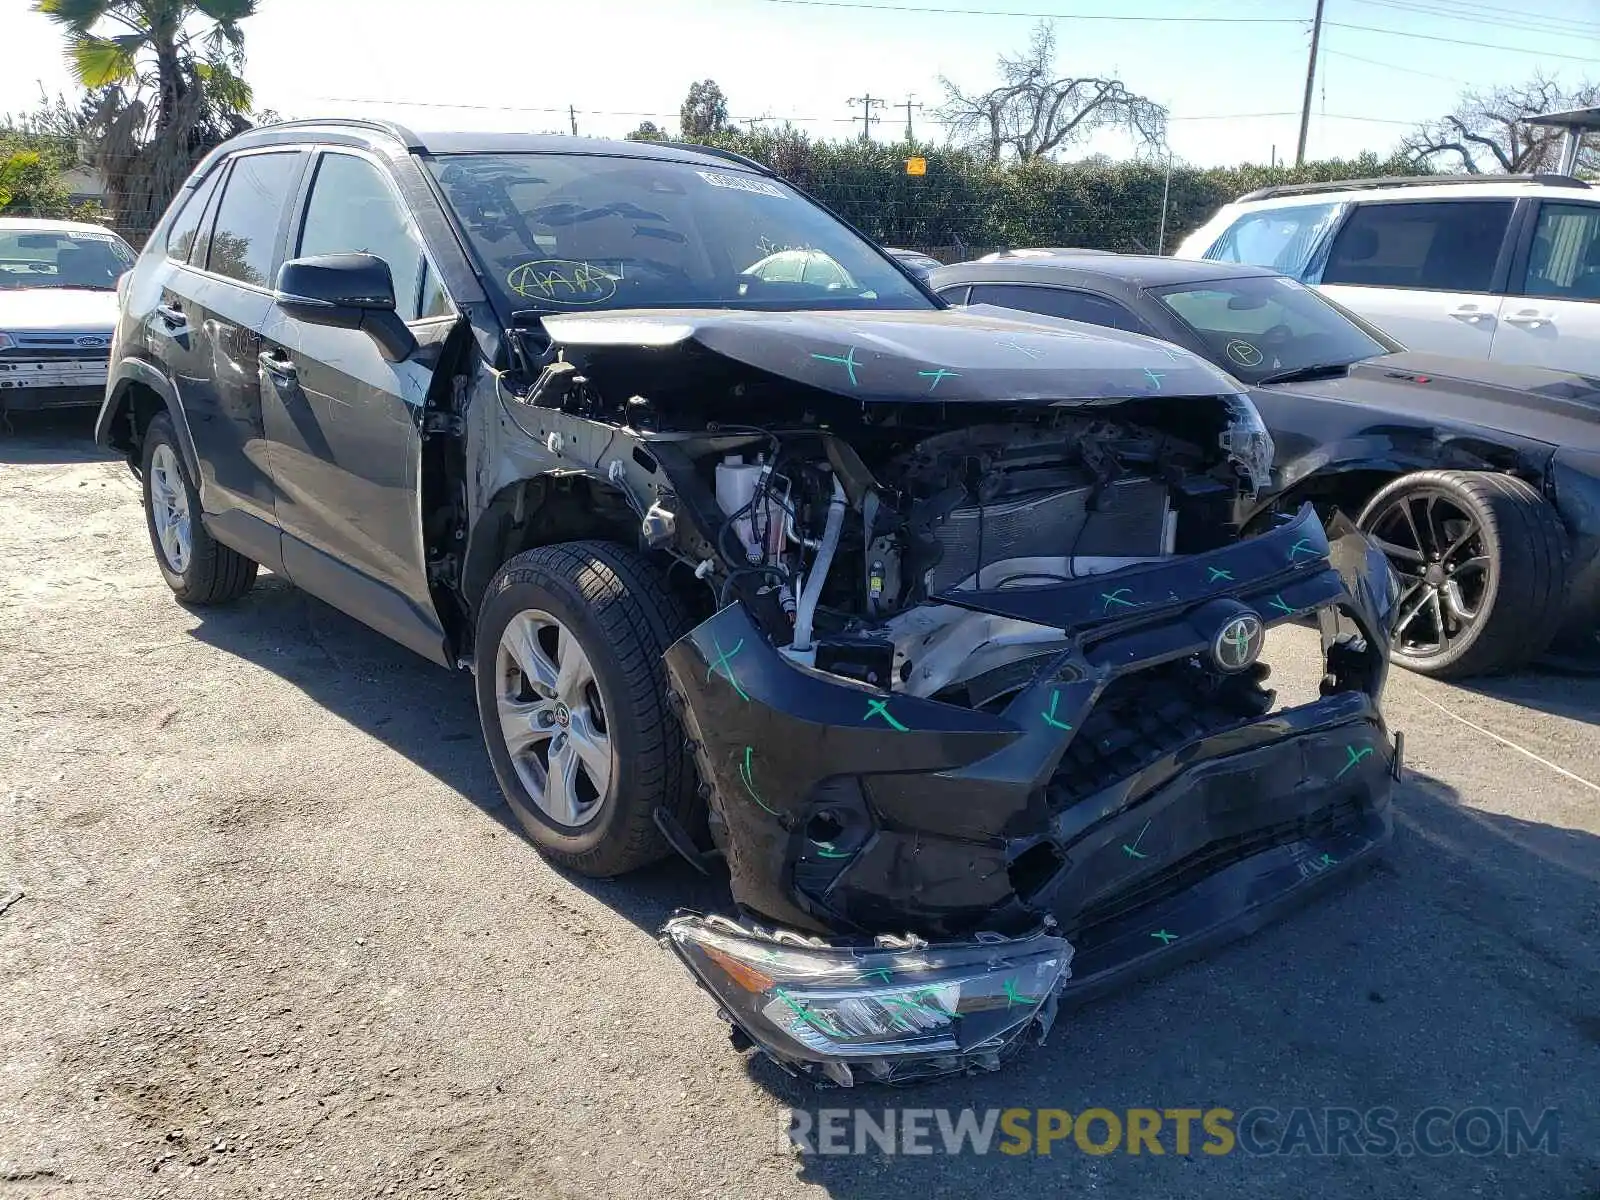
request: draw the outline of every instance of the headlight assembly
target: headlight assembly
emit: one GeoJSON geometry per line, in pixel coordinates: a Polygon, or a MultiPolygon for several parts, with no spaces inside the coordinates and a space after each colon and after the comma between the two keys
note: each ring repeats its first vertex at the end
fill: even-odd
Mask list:
{"type": "Polygon", "coordinates": [[[992,1069],[1033,1029],[1042,1038],[1054,1016],[1056,996],[1069,975],[1072,949],[1065,939],[1042,932],[1029,937],[934,945],[912,941],[851,947],[750,930],[725,919],[683,915],[672,918],[661,932],[664,939],[721,1005],[725,1016],[767,1054],[786,1067],[819,1072],[842,1086],[851,1086],[859,1072],[872,1081],[896,1082],[977,1068],[992,1069]]]}

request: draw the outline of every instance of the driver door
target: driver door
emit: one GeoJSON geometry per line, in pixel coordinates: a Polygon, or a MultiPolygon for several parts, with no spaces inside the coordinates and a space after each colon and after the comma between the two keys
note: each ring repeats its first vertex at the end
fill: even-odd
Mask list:
{"type": "Polygon", "coordinates": [[[420,349],[403,363],[389,363],[366,332],[302,323],[276,308],[261,345],[259,365],[286,570],[296,584],[431,659],[448,664],[444,635],[428,586],[420,515],[422,419],[440,348],[457,317],[427,260],[409,213],[380,161],[354,151],[323,149],[313,162],[290,236],[288,258],[361,251],[385,259],[394,280],[398,313],[411,325],[420,349]]]}

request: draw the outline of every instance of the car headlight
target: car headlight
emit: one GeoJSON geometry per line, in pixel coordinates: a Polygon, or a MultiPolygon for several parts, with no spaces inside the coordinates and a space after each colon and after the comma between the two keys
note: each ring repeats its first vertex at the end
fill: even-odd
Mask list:
{"type": "Polygon", "coordinates": [[[1031,1029],[1042,1038],[1054,1016],[1056,996],[1069,975],[1073,950],[1065,939],[1042,932],[1029,937],[930,946],[916,941],[851,947],[751,931],[723,918],[682,915],[668,921],[661,935],[737,1027],[778,1063],[821,1073],[844,1087],[853,1084],[857,1070],[876,1081],[900,1081],[980,1067],[994,1069],[1031,1029]]]}
{"type": "Polygon", "coordinates": [[[16,343],[15,338],[11,335],[4,332],[0,332],[0,352],[12,348],[16,343]]]}
{"type": "Polygon", "coordinates": [[[1227,452],[1229,459],[1249,480],[1254,491],[1259,493],[1272,488],[1272,469],[1275,456],[1274,441],[1249,395],[1240,394],[1228,397],[1229,423],[1219,437],[1219,444],[1227,452]]]}

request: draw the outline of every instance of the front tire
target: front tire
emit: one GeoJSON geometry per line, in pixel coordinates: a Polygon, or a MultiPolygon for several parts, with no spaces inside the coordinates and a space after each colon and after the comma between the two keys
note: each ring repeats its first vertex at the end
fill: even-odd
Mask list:
{"type": "Polygon", "coordinates": [[[600,877],[624,874],[665,856],[670,849],[654,822],[657,805],[687,824],[697,802],[694,772],[679,724],[667,706],[663,654],[690,626],[689,618],[654,566],[636,552],[601,541],[579,541],[536,548],[508,560],[489,585],[479,614],[475,644],[476,695],[485,742],[501,789],[533,843],[550,859],[581,874],[600,877]]]}
{"type": "Polygon", "coordinates": [[[170,418],[162,413],[154,418],[145,433],[142,458],[142,482],[147,525],[156,559],[164,579],[180,601],[201,606],[220,605],[237,599],[253,587],[259,564],[215,540],[203,524],[199,494],[188,473],[170,418]]]}
{"type": "Polygon", "coordinates": [[[1493,472],[1423,471],[1396,479],[1373,495],[1357,518],[1358,527],[1376,539],[1403,582],[1392,639],[1391,660],[1413,671],[1442,678],[1459,678],[1521,668],[1543,653],[1557,630],[1565,599],[1564,532],[1556,512],[1531,486],[1514,477],[1493,472]]]}

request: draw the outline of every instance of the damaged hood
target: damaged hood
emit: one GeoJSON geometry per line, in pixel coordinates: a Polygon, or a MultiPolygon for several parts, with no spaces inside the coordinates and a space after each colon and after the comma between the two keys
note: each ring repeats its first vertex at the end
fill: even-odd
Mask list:
{"type": "Polygon", "coordinates": [[[1238,382],[1191,353],[1150,338],[1069,322],[1054,322],[1049,326],[1017,320],[1002,310],[832,311],[651,310],[545,315],[541,323],[554,344],[566,347],[696,348],[804,385],[867,402],[1028,402],[1078,405],[1160,395],[1237,395],[1243,390],[1238,382]]]}

